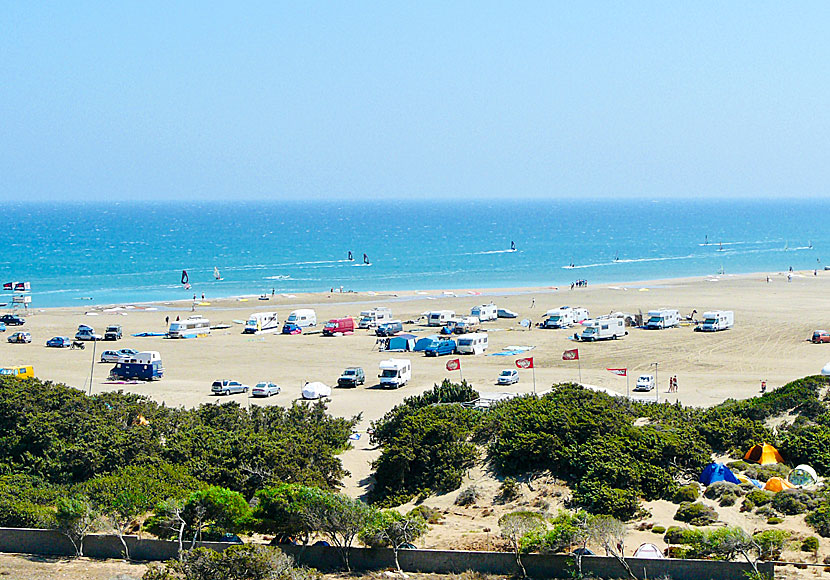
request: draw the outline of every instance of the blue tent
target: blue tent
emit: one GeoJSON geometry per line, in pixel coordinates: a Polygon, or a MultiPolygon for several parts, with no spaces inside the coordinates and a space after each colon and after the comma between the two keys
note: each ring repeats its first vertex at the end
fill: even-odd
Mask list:
{"type": "Polygon", "coordinates": [[[699,478],[699,482],[707,486],[720,481],[724,481],[737,484],[741,483],[740,481],[728,467],[720,463],[710,463],[703,470],[699,478]]]}
{"type": "Polygon", "coordinates": [[[389,339],[389,347],[385,350],[392,351],[411,351],[415,346],[417,336],[410,334],[399,334],[389,339]]]}
{"type": "Polygon", "coordinates": [[[418,339],[413,349],[414,352],[418,352],[423,351],[429,346],[440,339],[438,335],[430,335],[425,337],[418,339]]]}

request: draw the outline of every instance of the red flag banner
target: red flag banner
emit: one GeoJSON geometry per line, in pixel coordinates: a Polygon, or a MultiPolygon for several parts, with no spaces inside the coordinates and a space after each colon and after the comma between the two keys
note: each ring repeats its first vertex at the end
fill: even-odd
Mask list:
{"type": "Polygon", "coordinates": [[[567,361],[574,360],[579,360],[579,356],[578,349],[573,349],[571,350],[567,350],[563,352],[562,359],[567,361]]]}
{"type": "Polygon", "coordinates": [[[533,356],[527,358],[517,359],[515,362],[516,366],[521,369],[530,369],[534,368],[533,356]]]}
{"type": "Polygon", "coordinates": [[[607,370],[612,373],[619,376],[627,376],[627,369],[625,368],[608,368],[605,370],[607,370]]]}
{"type": "Polygon", "coordinates": [[[449,371],[453,371],[460,370],[461,367],[459,359],[452,359],[447,361],[446,365],[446,369],[449,371]]]}

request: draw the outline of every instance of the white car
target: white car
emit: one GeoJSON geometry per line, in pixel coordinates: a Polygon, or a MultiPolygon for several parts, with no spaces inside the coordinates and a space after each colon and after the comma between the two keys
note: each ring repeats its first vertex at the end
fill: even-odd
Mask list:
{"type": "Polygon", "coordinates": [[[497,379],[497,384],[502,385],[509,385],[517,383],[519,380],[519,372],[515,369],[504,369],[500,374],[497,379]]]}
{"type": "Polygon", "coordinates": [[[269,397],[273,395],[279,394],[281,390],[280,386],[272,382],[258,382],[252,389],[251,393],[253,397],[269,397]]]}
{"type": "Polygon", "coordinates": [[[636,384],[633,391],[652,391],[655,387],[655,379],[654,375],[649,374],[647,375],[641,375],[638,379],[636,384]]]}

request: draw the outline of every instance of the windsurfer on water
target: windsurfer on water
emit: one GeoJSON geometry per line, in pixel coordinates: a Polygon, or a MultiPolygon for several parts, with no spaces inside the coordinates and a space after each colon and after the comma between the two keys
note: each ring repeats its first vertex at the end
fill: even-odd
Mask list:
{"type": "Polygon", "coordinates": [[[363,256],[363,263],[368,265],[369,263],[368,257],[366,253],[364,253],[363,256]]]}
{"type": "Polygon", "coordinates": [[[353,261],[354,260],[353,256],[352,251],[349,250],[348,253],[348,259],[349,261],[353,261]]]}
{"type": "Polygon", "coordinates": [[[511,248],[510,246],[511,251],[515,251],[516,249],[516,247],[514,241],[511,241],[511,248]]]}

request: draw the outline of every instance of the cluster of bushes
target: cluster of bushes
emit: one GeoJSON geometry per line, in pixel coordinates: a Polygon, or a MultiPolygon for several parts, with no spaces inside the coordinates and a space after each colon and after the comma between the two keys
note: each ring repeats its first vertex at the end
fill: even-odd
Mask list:
{"type": "Polygon", "coordinates": [[[738,556],[742,556],[752,563],[755,558],[762,560],[770,560],[779,559],[789,535],[786,531],[778,530],[767,530],[750,535],[738,527],[728,527],[704,530],[685,529],[673,525],[665,533],[664,540],[669,546],[669,551],[672,557],[683,558],[731,560],[738,556]]]}

